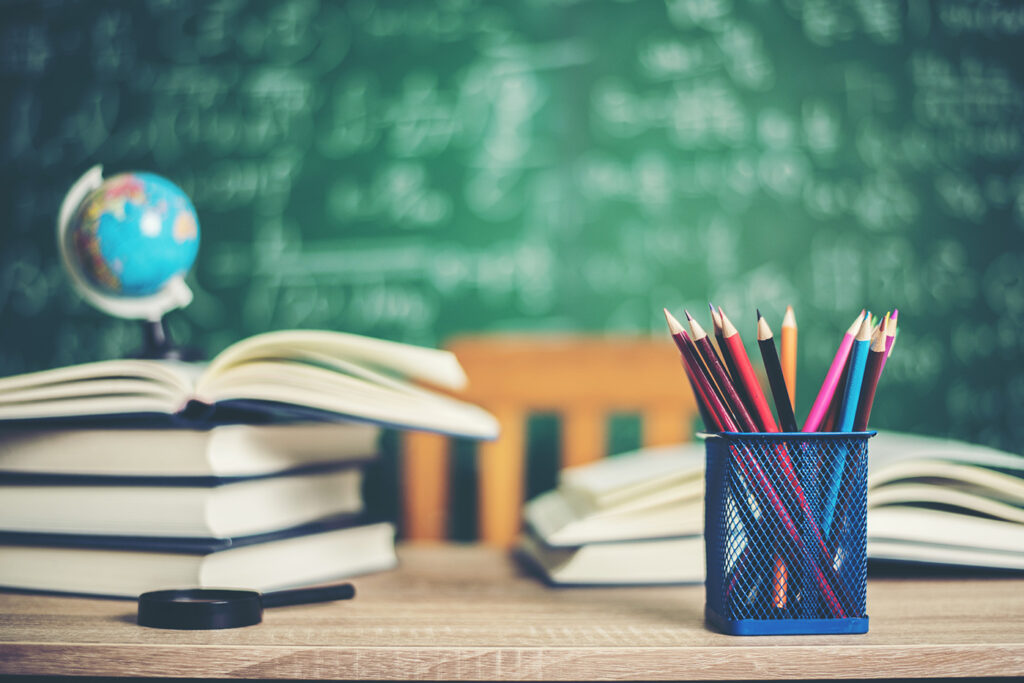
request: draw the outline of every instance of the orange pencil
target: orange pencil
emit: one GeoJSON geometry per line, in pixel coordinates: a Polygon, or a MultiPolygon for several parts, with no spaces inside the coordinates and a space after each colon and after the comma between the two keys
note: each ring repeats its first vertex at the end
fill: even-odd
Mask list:
{"type": "Polygon", "coordinates": [[[787,306],[781,326],[780,357],[782,372],[788,392],[791,407],[795,412],[795,398],[797,363],[797,345],[798,331],[794,313],[792,306],[787,306]]]}

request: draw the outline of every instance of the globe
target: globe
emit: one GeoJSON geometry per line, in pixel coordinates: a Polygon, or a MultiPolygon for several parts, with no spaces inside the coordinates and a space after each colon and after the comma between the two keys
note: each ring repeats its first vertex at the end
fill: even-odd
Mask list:
{"type": "Polygon", "coordinates": [[[159,293],[171,280],[185,275],[196,258],[199,242],[199,226],[194,207],[185,193],[169,180],[150,173],[123,173],[109,178],[86,195],[74,211],[67,226],[65,247],[67,254],[79,271],[100,294],[116,297],[146,297],[159,293]]]}

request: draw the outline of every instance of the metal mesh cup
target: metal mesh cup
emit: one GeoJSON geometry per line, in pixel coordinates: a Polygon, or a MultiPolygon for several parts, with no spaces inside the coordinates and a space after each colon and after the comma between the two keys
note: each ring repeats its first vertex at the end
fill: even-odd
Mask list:
{"type": "Polygon", "coordinates": [[[869,629],[866,608],[866,489],[868,440],[875,432],[839,433],[723,433],[706,438],[705,552],[706,556],[706,619],[723,632],[742,635],[842,633],[864,633],[869,629]]]}

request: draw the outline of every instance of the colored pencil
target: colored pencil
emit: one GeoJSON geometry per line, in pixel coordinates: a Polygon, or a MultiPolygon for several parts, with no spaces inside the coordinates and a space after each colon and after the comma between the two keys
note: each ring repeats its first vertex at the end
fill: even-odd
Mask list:
{"type": "Polygon", "coordinates": [[[713,431],[721,431],[722,425],[717,415],[710,410],[710,401],[707,397],[702,386],[693,373],[684,352],[685,342],[680,335],[672,333],[673,340],[676,344],[682,366],[693,391],[706,429],[713,431]]]}
{"type": "Polygon", "coordinates": [[[736,365],[740,381],[745,387],[745,392],[753,404],[754,409],[755,421],[761,431],[779,432],[779,428],[769,407],[758,380],[744,348],[742,340],[737,330],[723,311],[718,309],[722,318],[723,336],[726,345],[736,365]]]}
{"type": "Polygon", "coordinates": [[[716,339],[720,355],[733,381],[738,394],[743,402],[748,411],[752,410],[752,403],[746,393],[745,388],[739,378],[739,371],[734,361],[724,340],[721,313],[709,301],[714,331],[714,335],[716,339]]]}
{"type": "Polygon", "coordinates": [[[722,390],[727,402],[732,408],[733,413],[741,430],[752,432],[757,431],[754,421],[737,393],[733,383],[716,355],[706,332],[700,325],[688,312],[684,310],[691,329],[691,337],[698,351],[703,358],[712,375],[722,390]]]}
{"type": "Polygon", "coordinates": [[[673,338],[693,378],[700,389],[707,404],[709,412],[717,418],[719,429],[727,431],[737,431],[736,424],[712,388],[709,381],[702,368],[688,335],[677,320],[665,308],[666,319],[673,338]]]}
{"type": "MultiPolygon", "coordinates": [[[[719,307],[723,328],[723,335],[726,346],[738,367],[738,375],[746,386],[748,395],[753,396],[756,410],[761,423],[760,427],[764,431],[778,432],[779,428],[774,419],[746,353],[740,335],[723,310],[719,307]]],[[[819,554],[823,559],[823,566],[830,568],[827,561],[828,552],[823,535],[793,467],[792,462],[784,445],[780,444],[777,448],[773,449],[780,469],[785,476],[788,494],[787,498],[798,507],[802,514],[806,525],[814,536],[819,554]]]]}
{"type": "Polygon", "coordinates": [[[864,373],[864,378],[853,425],[854,431],[866,431],[873,402],[877,387],[884,365],[888,335],[888,329],[891,325],[890,319],[887,315],[880,330],[872,341],[864,373]]]}
{"type": "Polygon", "coordinates": [[[681,352],[680,353],[680,361],[694,394],[699,411],[706,430],[710,432],[718,432],[722,430],[722,426],[717,417],[712,414],[708,408],[708,400],[694,377],[681,352]]]}
{"type": "MultiPolygon", "coordinates": [[[[866,317],[857,333],[850,354],[847,384],[839,414],[838,432],[848,432],[852,430],[863,379],[871,338],[871,319],[866,317]]],[[[835,513],[842,477],[845,470],[846,448],[839,448],[831,468],[825,494],[825,502],[820,527],[827,532],[831,529],[833,517],[835,513]]]]}
{"type": "MultiPolygon", "coordinates": [[[[776,405],[776,409],[783,431],[792,432],[798,431],[791,403],[791,395],[787,390],[782,368],[775,347],[771,332],[758,309],[758,343],[776,405]]],[[[784,610],[788,602],[788,568],[781,556],[777,554],[774,558],[772,595],[774,607],[784,610]]]]}
{"type": "MultiPolygon", "coordinates": [[[[720,364],[730,373],[730,378],[732,375],[720,351],[721,343],[720,339],[721,329],[721,322],[710,303],[708,304],[711,309],[712,326],[715,337],[718,342],[718,346],[712,345],[720,364]]],[[[686,316],[690,317],[688,312],[686,316]]]]}
{"type": "MultiPolygon", "coordinates": [[[[700,352],[694,340],[688,334],[685,339],[693,351],[694,358],[708,381],[712,389],[732,419],[739,425],[740,421],[733,407],[733,403],[729,399],[726,392],[726,388],[722,384],[712,369],[704,354],[700,352]]],[[[685,327],[673,316],[666,311],[666,317],[671,316],[672,325],[676,325],[681,329],[685,331],[685,327]]],[[[690,318],[688,312],[686,317],[690,318]]]]}
{"type": "Polygon", "coordinates": [[[791,411],[795,410],[795,400],[797,364],[797,348],[798,330],[792,305],[787,307],[781,324],[780,345],[780,357],[782,373],[788,392],[791,411]]]}
{"type": "Polygon", "coordinates": [[[886,362],[891,354],[892,350],[898,331],[898,309],[894,309],[889,322],[889,329],[886,334],[886,355],[882,362],[883,369],[886,362]]]}
{"type": "MultiPolygon", "coordinates": [[[[684,311],[690,326],[693,341],[723,388],[732,405],[740,426],[744,431],[757,432],[757,427],[736,391],[730,378],[725,374],[725,370],[719,362],[706,332],[688,311],[684,311]]],[[[788,582],[788,569],[780,555],[776,553],[773,564],[773,582],[771,594],[772,604],[779,609],[784,609],[788,602],[787,586],[788,582]]]]}
{"type": "MultiPolygon", "coordinates": [[[[822,532],[813,515],[784,447],[776,449],[779,462],[790,489],[789,494],[795,498],[804,517],[803,528],[811,532],[814,541],[809,544],[805,542],[770,479],[752,453],[745,448],[737,448],[738,462],[746,480],[756,485],[752,489],[762,497],[760,504],[763,509],[772,509],[797,550],[807,558],[813,577],[833,616],[843,618],[846,611],[831,586],[836,579],[822,532]]],[[[672,335],[695,382],[708,403],[710,412],[720,417],[722,428],[727,431],[737,431],[736,425],[711,387],[692,341],[678,322],[666,315],[672,335]]],[[[723,349],[734,349],[737,341],[742,352],[742,342],[734,328],[723,313],[723,336],[736,338],[727,342],[723,349]]],[[[742,357],[749,361],[744,350],[742,357]]]]}
{"type": "Polygon", "coordinates": [[[790,396],[778,354],[776,350],[772,331],[758,309],[758,343],[763,362],[769,382],[782,430],[786,432],[797,432],[798,428],[790,400],[790,396]]]}
{"type": "Polygon", "coordinates": [[[871,338],[871,326],[869,321],[865,320],[856,336],[851,350],[849,375],[839,416],[838,431],[846,432],[852,430],[864,376],[864,371],[868,355],[871,338]]]}
{"type": "Polygon", "coordinates": [[[825,415],[849,356],[850,350],[853,344],[854,338],[866,315],[863,309],[854,322],[843,336],[834,358],[802,429],[803,432],[813,432],[818,429],[825,415]]]}
{"type": "Polygon", "coordinates": [[[819,427],[818,431],[825,432],[832,432],[837,431],[838,419],[840,409],[848,377],[849,364],[848,360],[844,366],[842,374],[838,382],[827,412],[826,416],[819,427]]]}

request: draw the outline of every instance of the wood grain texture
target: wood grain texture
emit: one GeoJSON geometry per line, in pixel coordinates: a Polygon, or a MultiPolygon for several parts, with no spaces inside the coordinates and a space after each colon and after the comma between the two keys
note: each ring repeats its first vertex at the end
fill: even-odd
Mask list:
{"type": "Polygon", "coordinates": [[[357,579],[358,597],[354,601],[269,609],[262,625],[226,631],[182,632],[142,628],[134,623],[134,602],[0,593],[0,674],[243,678],[618,680],[1019,676],[1024,675],[1024,580],[1012,578],[957,580],[886,579],[869,581],[870,632],[864,635],[737,638],[708,631],[702,623],[703,593],[701,586],[598,589],[553,589],[522,573],[505,553],[482,546],[408,546],[400,549],[401,569],[357,579]]]}

